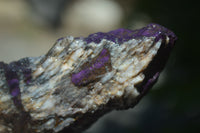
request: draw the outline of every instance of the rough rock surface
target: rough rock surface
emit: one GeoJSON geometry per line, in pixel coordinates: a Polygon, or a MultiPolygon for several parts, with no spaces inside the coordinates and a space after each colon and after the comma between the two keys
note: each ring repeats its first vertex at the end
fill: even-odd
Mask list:
{"type": "Polygon", "coordinates": [[[141,29],[135,30],[118,29],[105,33],[100,32],[92,34],[85,38],[81,37],[75,37],[69,36],[58,39],[55,44],[46,55],[38,57],[29,57],[7,64],[0,62],[0,133],[32,133],[81,132],[89,126],[104,114],[114,109],[125,109],[134,107],[144,95],[153,85],[157,80],[165,64],[169,54],[177,38],[173,32],[157,24],[150,24],[141,29]]]}

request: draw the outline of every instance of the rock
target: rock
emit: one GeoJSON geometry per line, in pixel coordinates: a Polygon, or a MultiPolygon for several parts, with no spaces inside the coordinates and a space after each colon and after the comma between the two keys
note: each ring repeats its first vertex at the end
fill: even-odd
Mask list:
{"type": "Polygon", "coordinates": [[[80,132],[86,129],[102,115],[114,109],[125,109],[134,107],[153,85],[157,80],[164,66],[177,38],[173,32],[157,24],[149,24],[148,26],[138,30],[117,29],[104,34],[101,32],[92,34],[87,37],[75,37],[69,36],[58,39],[53,47],[45,55],[38,57],[27,57],[18,61],[7,64],[0,62],[0,115],[1,119],[0,124],[0,131],[14,133],[43,133],[72,132],[80,132]]]}

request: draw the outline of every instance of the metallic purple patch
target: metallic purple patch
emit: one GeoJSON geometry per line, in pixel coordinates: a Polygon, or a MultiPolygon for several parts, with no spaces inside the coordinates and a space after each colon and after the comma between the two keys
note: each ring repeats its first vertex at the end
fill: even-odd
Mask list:
{"type": "MultiPolygon", "coordinates": [[[[119,29],[111,31],[106,33],[100,32],[89,35],[86,39],[85,37],[84,40],[88,43],[94,42],[95,43],[100,43],[102,39],[104,39],[115,42],[120,44],[127,41],[135,38],[146,37],[156,37],[156,40],[162,39],[168,36],[171,38],[173,38],[172,41],[175,40],[177,39],[174,33],[166,28],[160,25],[152,23],[141,29],[135,30],[123,29],[119,29]]],[[[175,44],[172,42],[171,42],[171,44],[175,44]]]]}
{"type": "Polygon", "coordinates": [[[13,80],[9,80],[7,81],[10,88],[10,93],[13,97],[17,97],[20,93],[19,84],[19,80],[17,79],[11,79],[13,80]]]}
{"type": "Polygon", "coordinates": [[[97,79],[98,76],[102,74],[106,73],[106,66],[109,67],[110,63],[110,55],[108,50],[107,49],[103,49],[97,57],[90,62],[85,63],[81,68],[84,68],[82,69],[78,72],[77,73],[73,73],[71,79],[73,84],[77,85],[75,86],[80,86],[85,85],[97,79]]]}
{"type": "Polygon", "coordinates": [[[27,58],[25,58],[16,62],[12,62],[9,64],[4,64],[3,67],[5,71],[5,75],[10,92],[10,94],[12,97],[14,103],[18,109],[23,110],[23,106],[21,102],[21,95],[20,91],[19,82],[20,80],[24,80],[26,83],[30,83],[31,77],[31,69],[27,67],[29,67],[29,62],[27,58]],[[23,75],[23,77],[21,76],[19,75],[23,75]]]}

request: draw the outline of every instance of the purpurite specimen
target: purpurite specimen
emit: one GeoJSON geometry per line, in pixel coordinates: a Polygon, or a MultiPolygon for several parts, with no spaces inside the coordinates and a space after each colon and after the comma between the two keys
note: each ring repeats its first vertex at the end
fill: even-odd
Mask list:
{"type": "Polygon", "coordinates": [[[87,128],[102,115],[114,109],[125,109],[134,107],[144,95],[153,85],[157,80],[164,66],[177,38],[173,32],[157,24],[149,24],[148,26],[138,30],[117,29],[106,33],[101,32],[92,34],[85,38],[76,38],[69,36],[59,39],[46,55],[38,57],[28,57],[12,63],[8,64],[0,62],[0,133],[50,133],[65,132],[69,133],[74,132],[80,132],[87,128]]]}

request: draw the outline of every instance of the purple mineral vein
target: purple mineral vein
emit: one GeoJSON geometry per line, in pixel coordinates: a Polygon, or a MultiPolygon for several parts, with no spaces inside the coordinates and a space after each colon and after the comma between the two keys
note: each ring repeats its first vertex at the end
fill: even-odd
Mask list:
{"type": "Polygon", "coordinates": [[[14,97],[16,97],[20,94],[20,90],[17,86],[15,89],[14,87],[11,91],[11,95],[14,97]]]}
{"type": "Polygon", "coordinates": [[[23,79],[25,83],[30,83],[31,79],[31,69],[29,67],[30,64],[28,58],[25,58],[15,62],[11,62],[10,64],[2,63],[0,63],[0,67],[4,69],[8,87],[9,87],[10,94],[12,97],[14,103],[18,109],[23,110],[23,106],[21,102],[21,98],[20,87],[19,83],[21,79],[23,79]]]}
{"type": "MultiPolygon", "coordinates": [[[[102,39],[104,39],[115,42],[120,44],[127,41],[135,38],[146,37],[156,37],[155,41],[156,40],[163,39],[163,37],[168,36],[175,39],[171,39],[171,41],[176,40],[176,37],[174,33],[166,28],[160,25],[152,23],[143,28],[136,30],[123,29],[123,28],[111,31],[106,33],[100,32],[89,35],[86,39],[85,37],[84,40],[88,43],[94,42],[95,43],[100,43],[102,39]]],[[[171,42],[172,45],[175,42],[171,42]]]]}
{"type": "Polygon", "coordinates": [[[18,86],[19,86],[19,80],[17,79],[12,79],[7,81],[10,88],[14,88],[18,86]]]}
{"type": "Polygon", "coordinates": [[[79,86],[83,84],[82,81],[85,77],[88,77],[92,70],[89,70],[89,68],[85,69],[80,71],[80,72],[73,74],[72,75],[72,79],[71,77],[73,84],[74,82],[74,84],[79,86]]]}
{"type": "Polygon", "coordinates": [[[87,68],[83,69],[76,73],[72,74],[71,81],[72,79],[72,83],[73,83],[78,86],[79,86],[89,83],[90,81],[88,80],[91,75],[93,75],[94,71],[98,70],[96,69],[102,69],[100,68],[105,67],[105,65],[108,61],[109,63],[110,55],[107,53],[110,52],[106,49],[103,49],[99,55],[97,59],[90,63],[90,66],[87,68]]]}
{"type": "Polygon", "coordinates": [[[10,94],[14,97],[16,97],[20,94],[19,81],[18,79],[11,79],[13,80],[9,80],[7,81],[10,88],[10,94]]]}

